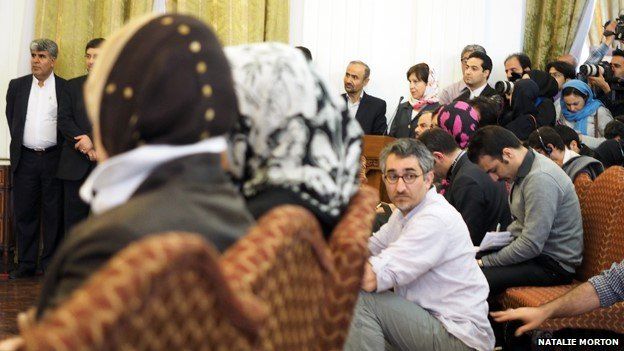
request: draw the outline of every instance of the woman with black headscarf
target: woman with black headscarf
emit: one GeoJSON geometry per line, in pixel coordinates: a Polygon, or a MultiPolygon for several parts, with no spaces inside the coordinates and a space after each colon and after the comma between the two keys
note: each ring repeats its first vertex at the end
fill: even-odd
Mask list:
{"type": "Polygon", "coordinates": [[[531,80],[533,80],[537,85],[539,89],[538,96],[535,102],[537,108],[537,112],[535,116],[540,127],[541,126],[554,126],[557,117],[557,113],[554,104],[554,98],[558,92],[558,85],[556,80],[545,71],[537,70],[532,70],[527,73],[531,80]]]}
{"type": "Polygon", "coordinates": [[[237,120],[236,98],[229,66],[217,38],[205,24],[191,17],[176,15],[150,15],[131,22],[104,43],[99,59],[85,85],[86,108],[93,125],[99,164],[86,181],[80,192],[83,199],[91,205],[92,216],[73,229],[57,253],[46,275],[38,307],[38,316],[63,300],[111,257],[132,242],[151,234],[169,231],[186,231],[201,234],[219,250],[224,250],[242,236],[253,221],[241,197],[221,167],[221,155],[227,148],[226,134],[237,120]]]}
{"type": "Polygon", "coordinates": [[[521,79],[515,82],[511,98],[511,111],[501,117],[500,125],[511,131],[521,140],[526,140],[532,131],[540,126],[536,116],[538,112],[536,105],[536,101],[538,97],[539,91],[538,85],[532,79],[521,79]]]}

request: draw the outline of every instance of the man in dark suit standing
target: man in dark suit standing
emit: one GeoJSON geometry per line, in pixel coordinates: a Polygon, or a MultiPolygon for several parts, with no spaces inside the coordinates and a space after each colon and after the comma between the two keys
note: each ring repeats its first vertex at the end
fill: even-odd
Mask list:
{"type": "Polygon", "coordinates": [[[454,101],[468,101],[480,96],[486,97],[490,97],[498,94],[497,91],[488,84],[488,79],[491,74],[493,65],[491,58],[483,52],[475,51],[469,55],[463,75],[464,82],[467,87],[462,92],[454,101]]]}
{"type": "MultiPolygon", "coordinates": [[[[80,187],[95,166],[96,155],[92,139],[92,126],[86,114],[83,97],[83,85],[87,78],[87,74],[68,81],[61,97],[62,101],[59,107],[58,120],[58,128],[65,140],[61,152],[58,168],[57,177],[63,181],[64,197],[63,195],[64,225],[65,233],[68,233],[73,226],[88,216],[90,207],[80,199],[79,192],[80,187]]],[[[100,47],[104,40],[103,38],[96,38],[86,44],[85,55],[87,72],[89,73],[99,53],[100,47]]]]}
{"type": "Polygon", "coordinates": [[[342,95],[346,102],[350,114],[358,120],[365,134],[382,135],[386,132],[387,127],[387,123],[385,115],[386,109],[386,101],[367,94],[363,90],[369,81],[370,69],[368,65],[360,61],[351,61],[347,67],[344,79],[344,85],[346,93],[342,95]]]}
{"type": "Polygon", "coordinates": [[[424,143],[434,156],[434,173],[438,178],[447,180],[450,184],[444,194],[448,202],[459,211],[467,225],[474,245],[479,246],[486,232],[494,231],[498,228],[505,229],[511,221],[511,216],[504,182],[494,182],[489,175],[469,160],[465,152],[459,148],[453,137],[445,131],[439,128],[434,128],[421,134],[418,139],[424,143]]]}
{"type": "Polygon", "coordinates": [[[58,54],[58,45],[50,39],[36,39],[30,45],[32,75],[27,75],[10,81],[7,93],[6,114],[11,135],[10,153],[11,169],[13,176],[13,208],[18,251],[18,268],[11,273],[11,278],[16,278],[35,275],[38,247],[39,230],[42,226],[43,251],[40,261],[40,269],[44,271],[61,237],[62,217],[62,183],[55,177],[60,154],[60,135],[57,131],[57,117],[58,105],[61,101],[60,96],[64,88],[65,80],[55,75],[53,70],[58,54]]]}

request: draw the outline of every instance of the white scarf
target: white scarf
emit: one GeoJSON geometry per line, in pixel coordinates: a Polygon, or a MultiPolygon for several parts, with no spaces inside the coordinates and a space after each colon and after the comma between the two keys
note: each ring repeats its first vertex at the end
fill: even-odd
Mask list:
{"type": "Polygon", "coordinates": [[[80,196],[85,202],[89,203],[94,214],[99,214],[117,206],[124,204],[151,173],[158,166],[172,160],[194,154],[207,153],[220,153],[226,150],[227,146],[226,137],[218,136],[200,141],[194,144],[178,146],[170,145],[145,145],[130,151],[114,156],[98,165],[86,180],[80,190],[80,196]]]}

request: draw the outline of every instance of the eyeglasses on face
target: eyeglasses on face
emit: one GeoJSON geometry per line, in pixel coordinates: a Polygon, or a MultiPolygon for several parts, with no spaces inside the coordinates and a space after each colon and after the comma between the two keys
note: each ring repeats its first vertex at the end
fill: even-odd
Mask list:
{"type": "Polygon", "coordinates": [[[418,177],[422,176],[422,174],[418,174],[413,172],[408,172],[401,176],[393,172],[389,172],[384,175],[384,177],[388,183],[392,184],[396,184],[397,183],[399,179],[403,179],[404,183],[407,184],[411,184],[415,182],[418,177]]]}

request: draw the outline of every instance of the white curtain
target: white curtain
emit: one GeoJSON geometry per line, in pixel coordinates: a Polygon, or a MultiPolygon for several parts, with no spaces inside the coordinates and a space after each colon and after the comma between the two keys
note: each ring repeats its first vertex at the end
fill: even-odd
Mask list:
{"type": "Polygon", "coordinates": [[[8,164],[10,136],[5,114],[6,104],[6,94],[8,86],[10,80],[29,73],[30,71],[30,55],[29,46],[34,34],[35,0],[25,0],[21,1],[9,0],[0,0],[0,49],[0,63],[0,107],[2,117],[0,120],[0,164],[8,164]]]}
{"type": "Polygon", "coordinates": [[[586,50],[587,48],[586,42],[588,41],[588,35],[594,15],[595,7],[596,3],[595,0],[588,0],[583,11],[577,31],[572,45],[569,53],[576,57],[578,62],[584,62],[589,54],[589,50],[586,50]]]}
{"type": "Polygon", "coordinates": [[[371,67],[371,77],[366,91],[385,100],[387,104],[387,117],[390,118],[400,96],[406,96],[409,92],[405,73],[410,66],[420,62],[426,62],[435,70],[441,88],[461,78],[460,55],[462,48],[468,44],[479,44],[485,47],[494,64],[490,85],[504,77],[503,59],[508,55],[521,50],[523,37],[525,0],[383,0],[291,0],[290,44],[309,47],[315,64],[337,92],[344,93],[342,80],[347,63],[352,60],[362,60],[371,67]]]}

